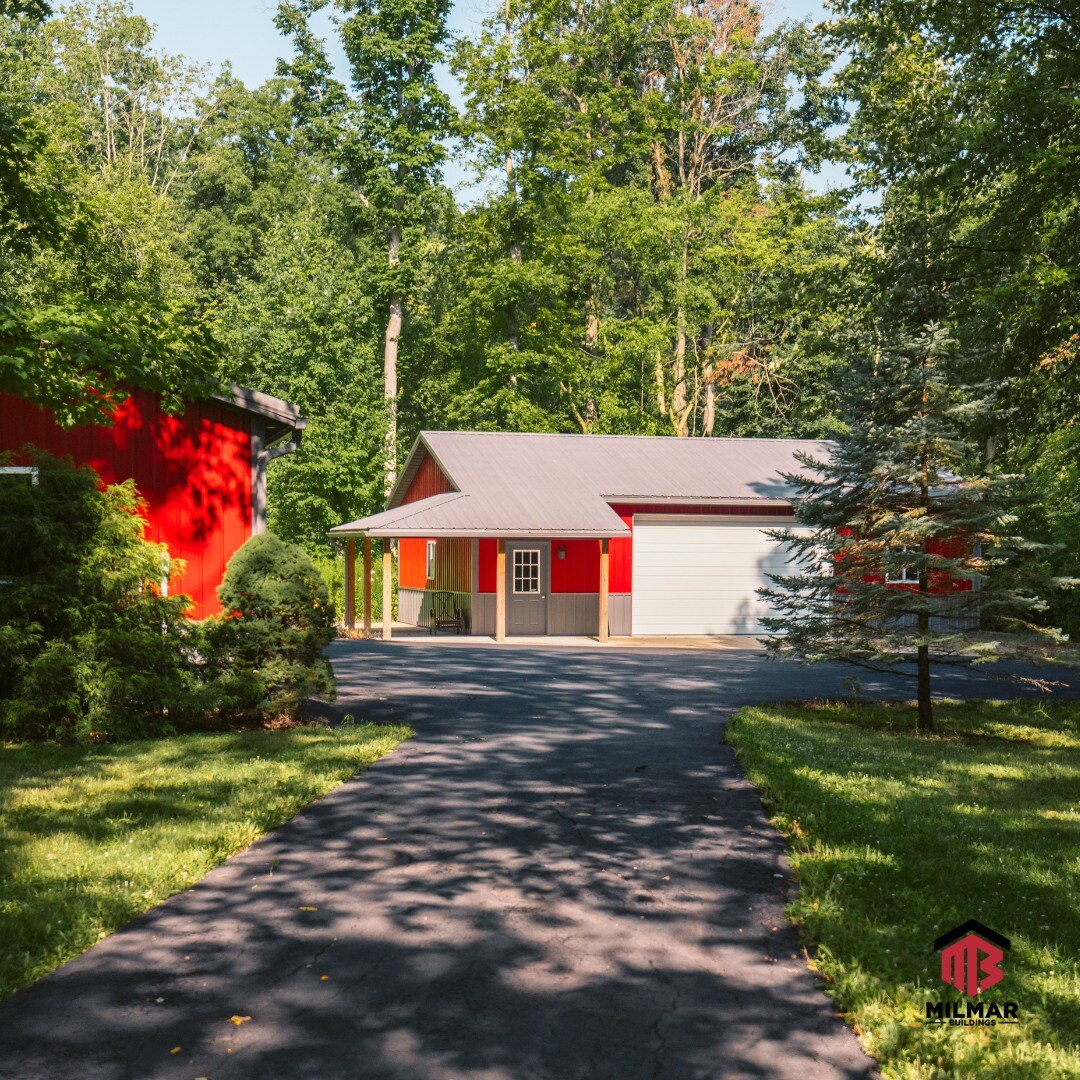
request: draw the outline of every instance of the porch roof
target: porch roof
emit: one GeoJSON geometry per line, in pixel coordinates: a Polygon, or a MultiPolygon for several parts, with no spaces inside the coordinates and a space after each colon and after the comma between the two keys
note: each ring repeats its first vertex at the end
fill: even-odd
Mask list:
{"type": "Polygon", "coordinates": [[[672,437],[614,436],[473,432],[424,432],[414,445],[385,511],[334,528],[331,535],[386,537],[613,537],[630,535],[630,530],[609,504],[628,503],[743,505],[788,503],[794,491],[781,474],[801,472],[799,453],[826,458],[830,445],[819,441],[779,439],[679,439],[672,437]],[[426,455],[432,457],[454,490],[408,503],[403,502],[426,455]]]}
{"type": "Polygon", "coordinates": [[[334,528],[330,535],[343,536],[365,535],[378,538],[437,537],[500,538],[533,537],[600,538],[630,535],[630,530],[606,503],[587,508],[587,513],[550,514],[506,506],[501,502],[462,492],[448,492],[395,507],[334,528]]]}

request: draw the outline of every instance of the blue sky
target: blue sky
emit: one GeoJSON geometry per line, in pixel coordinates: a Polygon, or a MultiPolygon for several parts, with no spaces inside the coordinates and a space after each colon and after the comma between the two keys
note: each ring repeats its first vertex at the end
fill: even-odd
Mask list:
{"type": "MultiPolygon", "coordinates": [[[[229,60],[235,75],[249,85],[257,85],[273,74],[276,60],[288,52],[287,42],[279,36],[272,23],[277,0],[132,0],[132,8],[157,26],[156,47],[167,52],[182,54],[194,61],[207,62],[218,68],[229,60]]],[[[449,24],[457,34],[473,34],[478,28],[497,0],[457,0],[449,24]]],[[[768,21],[772,24],[783,20],[823,16],[823,3],[818,0],[773,0],[766,4],[768,21]]],[[[465,174],[459,165],[451,160],[446,170],[446,180],[459,189],[465,182],[465,174]]],[[[448,90],[455,90],[453,78],[445,71],[443,77],[448,90]]]]}
{"type": "MultiPolygon", "coordinates": [[[[248,84],[258,84],[273,73],[275,60],[286,51],[285,43],[275,30],[272,21],[276,6],[275,0],[160,0],[133,0],[133,8],[158,27],[157,45],[168,52],[184,54],[194,60],[206,61],[219,65],[229,59],[236,75],[248,84]]],[[[455,32],[468,34],[476,31],[495,0],[459,0],[452,9],[451,26],[455,32]]],[[[770,22],[821,16],[824,5],[816,0],[774,0],[767,7],[770,22]]]]}

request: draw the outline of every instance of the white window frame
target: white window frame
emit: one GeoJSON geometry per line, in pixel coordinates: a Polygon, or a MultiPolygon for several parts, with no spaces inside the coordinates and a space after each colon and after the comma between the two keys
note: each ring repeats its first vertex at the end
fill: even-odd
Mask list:
{"type": "MultiPolygon", "coordinates": [[[[895,576],[893,572],[886,570],[885,579],[885,584],[918,584],[919,578],[918,569],[908,562],[901,567],[900,576],[895,576]]],[[[912,550],[909,546],[905,545],[899,550],[902,555],[912,550]]]]}
{"type": "Polygon", "coordinates": [[[512,554],[511,578],[513,595],[538,596],[542,591],[541,575],[543,562],[541,548],[514,548],[512,554]],[[527,564],[524,558],[519,560],[519,556],[531,556],[527,564]],[[519,584],[526,584],[536,587],[519,588],[519,584]],[[523,571],[520,575],[519,568],[523,571]]]}
{"type": "Polygon", "coordinates": [[[25,475],[29,476],[32,486],[38,486],[39,482],[39,469],[34,466],[0,466],[0,475],[25,475]]]}
{"type": "Polygon", "coordinates": [[[436,558],[437,542],[429,539],[426,543],[426,576],[428,580],[434,580],[436,567],[436,558]]]}

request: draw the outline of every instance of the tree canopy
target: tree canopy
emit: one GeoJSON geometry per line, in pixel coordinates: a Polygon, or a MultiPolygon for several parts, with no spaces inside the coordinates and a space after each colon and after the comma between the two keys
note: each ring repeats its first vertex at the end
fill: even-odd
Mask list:
{"type": "MultiPolygon", "coordinates": [[[[753,0],[501,0],[476,34],[453,40],[447,29],[448,0],[286,0],[273,16],[282,35],[278,74],[256,87],[157,50],[150,25],[123,0],[84,0],[64,5],[4,4],[0,26],[0,386],[53,408],[65,423],[99,413],[132,383],[158,389],[175,405],[219,379],[243,381],[298,402],[310,423],[302,449],[271,466],[270,505],[274,530],[324,557],[329,527],[377,508],[415,434],[424,427],[671,434],[841,437],[852,430],[850,396],[870,357],[896,356],[932,332],[951,345],[948,378],[965,416],[966,477],[1028,474],[1042,495],[1022,509],[1017,531],[1042,544],[1030,557],[1047,581],[1080,571],[1077,317],[1077,16],[1066,5],[945,0],[835,0],[828,21],[767,26],[753,0]],[[442,179],[451,155],[475,173],[473,196],[459,200],[442,179]],[[824,191],[809,173],[827,159],[848,166],[849,188],[824,191]],[[460,87],[460,110],[452,109],[441,70],[446,63],[460,87]],[[994,410],[974,409],[986,381],[997,387],[994,410]],[[325,33],[337,37],[347,65],[335,71],[325,33]]],[[[1063,591],[1048,595],[1053,624],[1077,629],[1076,602],[1063,591]]]]}

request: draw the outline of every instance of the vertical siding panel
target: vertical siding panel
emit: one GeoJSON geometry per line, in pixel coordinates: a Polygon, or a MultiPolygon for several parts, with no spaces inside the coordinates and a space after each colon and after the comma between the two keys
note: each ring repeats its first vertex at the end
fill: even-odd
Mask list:
{"type": "Polygon", "coordinates": [[[251,418],[213,402],[193,402],[179,418],[164,413],[155,394],[139,389],[115,409],[112,425],[83,425],[68,432],[58,426],[48,412],[14,396],[0,393],[0,451],[18,451],[25,443],[95,469],[107,484],[133,478],[147,505],[147,538],[167,544],[174,557],[186,560],[190,569],[175,586],[193,597],[199,617],[218,610],[216,591],[229,556],[251,535],[251,418]]]}
{"type": "Polygon", "coordinates": [[[599,541],[595,539],[552,539],[551,544],[551,592],[561,594],[598,592],[600,569],[599,541]],[[559,547],[565,548],[566,559],[558,559],[559,547]]]}
{"type": "Polygon", "coordinates": [[[433,458],[425,451],[421,450],[423,456],[417,471],[401,503],[406,504],[436,495],[449,492],[453,490],[452,486],[433,458]]]}
{"type": "Polygon", "coordinates": [[[493,539],[479,539],[478,544],[478,573],[477,592],[483,594],[494,594],[496,585],[496,557],[497,541],[493,539]]]}
{"type": "Polygon", "coordinates": [[[427,586],[426,547],[427,540],[420,538],[402,538],[399,542],[398,556],[399,560],[399,587],[423,589],[427,586]]]}

